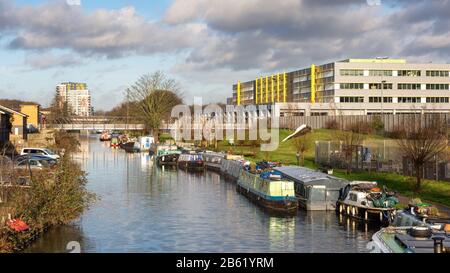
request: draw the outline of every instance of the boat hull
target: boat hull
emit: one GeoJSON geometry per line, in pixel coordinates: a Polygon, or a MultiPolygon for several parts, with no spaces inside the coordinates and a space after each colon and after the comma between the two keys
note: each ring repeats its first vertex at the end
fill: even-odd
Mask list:
{"type": "Polygon", "coordinates": [[[260,206],[272,212],[281,213],[296,214],[298,209],[298,205],[296,200],[285,200],[279,199],[281,200],[265,198],[256,193],[249,189],[244,187],[237,183],[237,191],[245,196],[250,200],[260,206]]]}
{"type": "Polygon", "coordinates": [[[205,166],[206,169],[209,170],[217,172],[220,172],[221,170],[221,165],[217,163],[206,163],[205,166]]]}
{"type": "Polygon", "coordinates": [[[156,160],[158,165],[161,166],[166,165],[175,166],[177,165],[178,157],[179,159],[179,154],[168,154],[164,155],[158,156],[156,160]]]}
{"type": "Polygon", "coordinates": [[[135,148],[135,143],[133,142],[128,142],[126,143],[122,143],[121,142],[120,147],[123,149],[128,153],[132,153],[139,152],[139,150],[136,146],[135,148]]]}
{"type": "Polygon", "coordinates": [[[368,222],[374,222],[379,223],[384,225],[388,225],[392,219],[396,212],[396,208],[370,208],[347,203],[342,201],[343,200],[338,200],[336,204],[336,212],[356,219],[361,220],[368,222]]]}
{"type": "Polygon", "coordinates": [[[178,161],[177,166],[181,169],[189,171],[197,172],[201,172],[204,171],[204,163],[202,162],[184,161],[178,161]]]}

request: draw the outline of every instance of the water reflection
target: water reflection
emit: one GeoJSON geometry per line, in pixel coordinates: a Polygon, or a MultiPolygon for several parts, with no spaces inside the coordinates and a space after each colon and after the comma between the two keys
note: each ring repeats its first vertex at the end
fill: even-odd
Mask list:
{"type": "Polygon", "coordinates": [[[88,188],[99,196],[100,200],[72,226],[53,229],[26,251],[33,252],[66,252],[66,243],[75,240],[80,240],[84,252],[363,252],[370,238],[372,231],[363,231],[351,225],[345,225],[334,212],[309,212],[299,211],[296,216],[282,217],[270,215],[243,196],[236,192],[235,184],[225,180],[215,172],[190,173],[171,168],[160,168],[154,165],[150,157],[143,154],[128,154],[121,150],[111,150],[107,143],[101,143],[95,138],[83,140],[84,150],[74,157],[87,170],[89,180],[88,188]]]}

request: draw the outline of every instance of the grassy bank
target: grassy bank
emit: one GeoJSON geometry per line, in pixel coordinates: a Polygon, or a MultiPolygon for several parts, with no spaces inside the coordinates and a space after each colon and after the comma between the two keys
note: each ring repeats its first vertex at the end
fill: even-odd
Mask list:
{"type": "Polygon", "coordinates": [[[30,184],[25,187],[19,187],[13,179],[9,188],[11,191],[8,195],[8,202],[1,205],[7,208],[13,219],[19,219],[25,222],[29,227],[26,231],[18,232],[7,226],[0,227],[0,252],[16,252],[23,249],[49,227],[67,224],[79,217],[88,206],[94,200],[95,196],[86,190],[85,186],[87,182],[85,174],[79,165],[71,159],[71,152],[76,151],[77,143],[76,139],[65,133],[61,133],[56,135],[56,149],[65,151],[64,155],[57,166],[51,169],[47,169],[40,171],[33,171],[30,180],[30,184]]]}

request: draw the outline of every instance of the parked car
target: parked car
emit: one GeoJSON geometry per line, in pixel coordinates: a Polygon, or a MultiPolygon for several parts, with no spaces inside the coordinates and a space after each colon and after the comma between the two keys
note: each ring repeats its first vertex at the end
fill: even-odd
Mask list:
{"type": "Polygon", "coordinates": [[[41,161],[45,161],[51,165],[53,166],[54,165],[58,163],[59,162],[55,159],[51,157],[43,155],[33,154],[24,154],[26,155],[21,155],[15,158],[14,160],[16,163],[22,161],[26,159],[30,159],[41,161]]]}
{"type": "Polygon", "coordinates": [[[28,166],[30,169],[41,170],[51,167],[52,165],[48,160],[28,159],[24,158],[26,159],[24,159],[20,161],[16,161],[16,163],[15,168],[22,169],[28,169],[28,166]]]}
{"type": "Polygon", "coordinates": [[[31,154],[34,155],[42,155],[58,160],[60,159],[60,156],[56,154],[52,151],[46,148],[23,148],[21,152],[21,155],[31,154]]]}

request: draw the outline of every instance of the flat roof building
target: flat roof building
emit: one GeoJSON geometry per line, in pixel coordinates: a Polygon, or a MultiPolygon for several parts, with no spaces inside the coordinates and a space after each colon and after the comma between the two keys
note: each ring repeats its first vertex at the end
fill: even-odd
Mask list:
{"type": "Polygon", "coordinates": [[[92,112],[91,99],[91,95],[86,83],[65,82],[60,84],[56,86],[56,92],[59,98],[61,103],[66,103],[70,110],[71,114],[79,116],[91,116],[93,111],[92,112]]]}
{"type": "Polygon", "coordinates": [[[279,73],[260,77],[253,80],[233,85],[232,97],[228,98],[227,102],[235,105],[264,104],[268,105],[279,104],[281,111],[281,115],[362,115],[383,113],[388,114],[428,112],[450,113],[450,64],[420,63],[408,63],[403,59],[376,58],[374,59],[348,59],[320,65],[314,65],[295,71],[279,73]]]}

